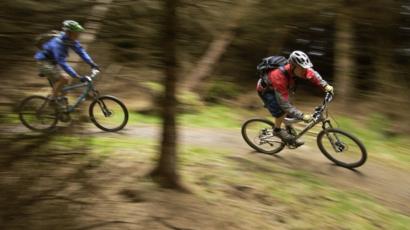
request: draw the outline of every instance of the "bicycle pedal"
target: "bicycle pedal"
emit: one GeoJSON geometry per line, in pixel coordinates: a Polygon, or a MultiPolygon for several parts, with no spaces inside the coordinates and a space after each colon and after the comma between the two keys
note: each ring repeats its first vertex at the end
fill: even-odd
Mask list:
{"type": "Polygon", "coordinates": [[[301,146],[305,144],[303,143],[299,143],[301,144],[296,144],[294,145],[296,149],[297,148],[301,146]]]}
{"type": "Polygon", "coordinates": [[[58,106],[57,108],[58,112],[63,113],[67,113],[68,112],[68,108],[64,106],[58,106]]]}
{"type": "Polygon", "coordinates": [[[288,147],[291,149],[295,149],[305,144],[304,143],[303,141],[294,140],[294,141],[287,143],[288,147]]]}

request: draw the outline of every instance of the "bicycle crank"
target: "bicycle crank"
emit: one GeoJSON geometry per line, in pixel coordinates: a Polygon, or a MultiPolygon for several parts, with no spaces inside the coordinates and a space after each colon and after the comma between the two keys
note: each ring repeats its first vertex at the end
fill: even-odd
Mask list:
{"type": "Polygon", "coordinates": [[[62,122],[67,122],[71,121],[71,116],[67,113],[60,113],[58,118],[60,118],[58,119],[62,122]]]}

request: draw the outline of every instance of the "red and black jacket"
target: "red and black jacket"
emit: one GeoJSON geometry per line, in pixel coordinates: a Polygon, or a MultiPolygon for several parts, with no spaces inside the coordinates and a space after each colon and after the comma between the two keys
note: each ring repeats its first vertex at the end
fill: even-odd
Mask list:
{"type": "MultiPolygon", "coordinates": [[[[271,91],[275,93],[276,98],[281,108],[286,112],[293,117],[302,119],[303,113],[297,109],[290,103],[289,98],[289,90],[293,88],[295,83],[295,77],[290,69],[290,63],[280,68],[273,70],[268,73],[268,81],[270,85],[267,86],[271,91]]],[[[306,75],[301,78],[308,80],[314,84],[321,87],[323,89],[328,83],[324,80],[322,78],[319,73],[311,68],[306,70],[306,75]]],[[[257,84],[257,91],[260,93],[264,92],[267,89],[262,86],[261,80],[259,80],[257,84]]]]}

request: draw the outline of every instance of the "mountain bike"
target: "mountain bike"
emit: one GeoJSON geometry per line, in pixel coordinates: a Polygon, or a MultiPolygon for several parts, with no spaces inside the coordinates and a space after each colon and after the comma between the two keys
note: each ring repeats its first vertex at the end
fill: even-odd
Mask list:
{"type": "Polygon", "coordinates": [[[29,96],[22,101],[18,109],[19,118],[23,125],[34,131],[48,132],[56,129],[58,121],[65,122],[69,122],[71,119],[70,114],[76,111],[76,108],[89,96],[91,96],[93,100],[89,106],[88,114],[92,123],[102,130],[110,132],[115,132],[124,128],[128,121],[128,111],[124,103],[114,96],[108,95],[101,95],[96,89],[93,82],[99,72],[98,70],[92,70],[92,72],[89,76],[85,76],[86,81],[82,83],[79,83],[67,86],[62,89],[64,94],[72,90],[79,88],[84,88],[82,94],[78,97],[73,105],[68,104],[67,98],[63,97],[58,98],[61,100],[52,100],[50,96],[46,97],[37,95],[29,96]]]}
{"type": "Polygon", "coordinates": [[[241,131],[243,137],[247,144],[254,149],[259,152],[267,154],[275,154],[283,150],[286,145],[289,149],[294,149],[298,147],[296,140],[298,139],[319,123],[321,123],[322,130],[317,135],[317,144],[321,152],[331,161],[337,165],[348,168],[354,168],[362,166],[366,162],[367,156],[366,148],[358,138],[347,132],[334,127],[328,117],[328,105],[333,99],[333,95],[327,92],[321,105],[316,107],[312,116],[314,118],[298,133],[291,125],[302,121],[294,118],[284,118],[285,130],[295,138],[291,141],[285,142],[273,133],[274,123],[264,118],[253,118],[244,122],[241,131]]]}

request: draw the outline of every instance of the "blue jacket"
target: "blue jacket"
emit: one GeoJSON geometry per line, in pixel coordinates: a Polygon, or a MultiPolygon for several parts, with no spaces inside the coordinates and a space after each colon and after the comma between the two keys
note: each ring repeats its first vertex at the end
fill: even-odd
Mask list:
{"type": "Polygon", "coordinates": [[[58,36],[53,38],[49,41],[43,44],[42,49],[35,54],[35,59],[39,61],[45,60],[49,60],[54,63],[59,65],[64,71],[74,78],[78,78],[79,76],[73,68],[65,61],[68,56],[68,48],[70,48],[74,51],[88,64],[92,67],[96,67],[97,66],[88,54],[77,40],[75,41],[69,40],[68,36],[63,32],[58,36]]]}

